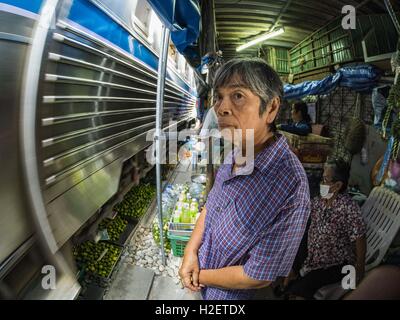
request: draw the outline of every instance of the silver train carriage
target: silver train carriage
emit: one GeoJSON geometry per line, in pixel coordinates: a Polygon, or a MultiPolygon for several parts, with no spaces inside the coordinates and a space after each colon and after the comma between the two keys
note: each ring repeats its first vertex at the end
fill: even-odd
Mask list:
{"type": "MultiPolygon", "coordinates": [[[[68,270],[73,270],[69,256],[71,239],[117,191],[124,161],[143,151],[152,143],[146,136],[155,126],[158,57],[160,51],[161,23],[147,2],[138,0],[115,1],[109,0],[34,0],[28,1],[9,0],[0,2],[0,94],[0,151],[1,161],[0,182],[0,296],[7,298],[38,298],[44,293],[35,291],[35,285],[44,263],[60,263],[65,270],[65,281],[58,280],[59,290],[49,290],[54,298],[74,298],[79,286],[75,278],[70,276],[68,270]]],[[[195,118],[196,92],[194,82],[193,70],[179,53],[175,53],[171,46],[168,61],[164,100],[163,126],[167,127],[171,119],[184,127],[195,118]]]]}

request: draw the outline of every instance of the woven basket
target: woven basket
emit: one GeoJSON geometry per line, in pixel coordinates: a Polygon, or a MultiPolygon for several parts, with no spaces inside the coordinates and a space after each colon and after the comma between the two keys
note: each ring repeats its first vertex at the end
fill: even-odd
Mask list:
{"type": "Polygon", "coordinates": [[[360,152],[364,144],[366,137],[366,128],[364,123],[361,119],[360,111],[361,109],[361,102],[360,95],[358,92],[355,111],[353,116],[350,120],[347,126],[346,131],[344,144],[345,148],[349,151],[352,156],[360,152]]]}

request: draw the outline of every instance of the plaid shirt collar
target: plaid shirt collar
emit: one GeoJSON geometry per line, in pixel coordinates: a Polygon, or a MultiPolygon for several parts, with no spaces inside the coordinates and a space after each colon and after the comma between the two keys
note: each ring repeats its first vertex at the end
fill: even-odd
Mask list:
{"type": "MultiPolygon", "coordinates": [[[[228,179],[230,179],[236,176],[245,175],[250,175],[256,167],[261,173],[265,173],[269,171],[271,165],[280,161],[287,150],[289,150],[286,140],[284,136],[280,134],[276,134],[274,138],[270,138],[274,140],[266,146],[261,152],[257,154],[254,160],[247,162],[245,166],[237,168],[235,174],[230,174],[228,179]]],[[[235,158],[241,153],[241,149],[235,148],[230,154],[225,163],[228,167],[230,173],[232,172],[233,163],[235,158]]]]}

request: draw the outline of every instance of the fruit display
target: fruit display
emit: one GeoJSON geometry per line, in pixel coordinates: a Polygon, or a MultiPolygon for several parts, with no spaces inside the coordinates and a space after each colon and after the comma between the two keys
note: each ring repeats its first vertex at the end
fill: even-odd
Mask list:
{"type": "Polygon", "coordinates": [[[108,234],[111,241],[117,242],[120,238],[121,234],[123,233],[126,228],[127,224],[128,226],[128,221],[119,216],[118,215],[115,219],[105,218],[99,225],[99,230],[103,230],[106,229],[108,234]]]}
{"type": "Polygon", "coordinates": [[[115,264],[117,262],[123,248],[104,242],[100,242],[96,243],[91,241],[88,241],[83,243],[74,249],[74,255],[76,260],[79,267],[83,267],[85,271],[103,277],[108,277],[111,273],[115,264]]]}
{"type": "MultiPolygon", "coordinates": [[[[167,238],[168,228],[168,219],[164,218],[166,219],[163,219],[163,232],[164,246],[165,252],[170,252],[171,248],[170,240],[167,238]]],[[[161,246],[161,242],[160,239],[161,239],[160,235],[160,231],[158,219],[156,218],[153,223],[152,234],[153,234],[153,238],[156,243],[159,247],[161,246]]]]}
{"type": "Polygon", "coordinates": [[[156,192],[154,187],[148,184],[144,185],[140,185],[133,188],[127,193],[123,201],[118,204],[114,207],[114,210],[123,216],[135,218],[139,218],[144,215],[156,192]]]}

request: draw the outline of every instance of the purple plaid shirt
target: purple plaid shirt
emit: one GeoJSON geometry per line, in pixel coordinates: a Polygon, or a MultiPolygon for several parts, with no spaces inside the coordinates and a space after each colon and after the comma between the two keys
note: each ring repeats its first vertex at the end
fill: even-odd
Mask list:
{"type": "MultiPolygon", "coordinates": [[[[207,209],[204,232],[201,246],[198,253],[200,269],[217,269],[229,266],[243,265],[245,274],[254,279],[273,281],[279,276],[288,276],[306,227],[306,223],[310,213],[310,200],[308,182],[303,167],[297,158],[289,149],[286,140],[283,136],[278,136],[277,141],[267,147],[255,157],[253,171],[249,174],[232,173],[232,164],[224,164],[219,168],[214,185],[208,196],[206,204],[207,209]]],[[[207,287],[202,290],[203,299],[234,300],[251,299],[256,290],[229,290],[212,287],[207,287]]]]}

